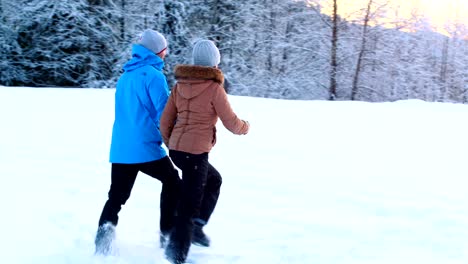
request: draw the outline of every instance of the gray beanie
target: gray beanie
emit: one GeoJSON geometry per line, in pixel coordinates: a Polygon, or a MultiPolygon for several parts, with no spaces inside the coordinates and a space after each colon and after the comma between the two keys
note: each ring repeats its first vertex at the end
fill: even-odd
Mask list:
{"type": "Polygon", "coordinates": [[[167,42],[163,35],[156,31],[149,29],[147,29],[141,34],[139,38],[138,43],[139,44],[150,50],[156,54],[160,53],[167,48],[167,42]]]}
{"type": "Polygon", "coordinates": [[[194,45],[193,50],[192,56],[193,58],[193,63],[196,65],[214,67],[212,66],[217,66],[220,62],[220,53],[214,42],[213,42],[209,40],[200,40],[194,45]]]}

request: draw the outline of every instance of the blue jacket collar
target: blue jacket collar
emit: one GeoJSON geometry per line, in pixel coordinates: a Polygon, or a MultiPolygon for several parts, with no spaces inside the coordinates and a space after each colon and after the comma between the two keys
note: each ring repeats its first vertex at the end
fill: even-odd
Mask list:
{"type": "Polygon", "coordinates": [[[155,68],[160,71],[162,71],[164,64],[163,60],[158,56],[148,49],[138,44],[134,44],[132,47],[132,59],[125,64],[123,68],[125,72],[130,71],[131,71],[144,66],[149,65],[153,66],[155,68]]]}

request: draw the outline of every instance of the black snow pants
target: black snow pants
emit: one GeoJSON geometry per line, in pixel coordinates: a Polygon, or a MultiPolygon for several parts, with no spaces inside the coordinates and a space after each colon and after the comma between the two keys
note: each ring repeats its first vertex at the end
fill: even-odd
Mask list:
{"type": "Polygon", "coordinates": [[[208,153],[198,154],[194,154],[178,151],[170,150],[170,156],[175,165],[182,170],[182,194],[176,224],[170,239],[166,254],[181,260],[185,260],[191,243],[193,226],[195,220],[199,223],[206,224],[214,210],[219,197],[222,180],[221,176],[217,170],[208,162],[208,153]]]}
{"type": "Polygon", "coordinates": [[[181,180],[169,157],[167,156],[159,160],[144,163],[132,164],[127,164],[113,163],[111,171],[111,185],[108,195],[108,199],[104,206],[102,213],[99,220],[99,227],[109,222],[116,226],[118,222],[118,214],[121,210],[121,206],[125,204],[129,197],[137,176],[138,172],[142,172],[162,182],[162,190],[160,196],[160,232],[167,232],[171,231],[175,223],[176,212],[180,195],[181,186],[181,180]]]}

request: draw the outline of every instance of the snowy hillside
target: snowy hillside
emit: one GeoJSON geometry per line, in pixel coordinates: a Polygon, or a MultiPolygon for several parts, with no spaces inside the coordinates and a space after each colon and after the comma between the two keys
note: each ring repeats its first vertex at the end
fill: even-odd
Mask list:
{"type": "MultiPolygon", "coordinates": [[[[468,106],[464,105],[402,101],[394,103],[373,103],[313,101],[288,101],[230,96],[232,104],[238,115],[251,123],[251,133],[246,136],[233,136],[219,124],[218,143],[209,157],[224,177],[219,204],[206,230],[213,242],[211,249],[193,246],[188,259],[198,264],[319,263],[364,263],[368,264],[399,263],[468,263],[468,194],[466,185],[468,152],[468,106]]],[[[106,199],[110,180],[108,156],[113,115],[113,90],[0,88],[0,174],[2,178],[0,197],[2,212],[0,219],[0,262],[9,264],[116,263],[154,264],[161,263],[162,255],[158,240],[159,199],[160,183],[142,174],[138,178],[131,197],[121,213],[117,233],[118,255],[105,258],[93,256],[93,241],[100,212],[106,199]]]]}

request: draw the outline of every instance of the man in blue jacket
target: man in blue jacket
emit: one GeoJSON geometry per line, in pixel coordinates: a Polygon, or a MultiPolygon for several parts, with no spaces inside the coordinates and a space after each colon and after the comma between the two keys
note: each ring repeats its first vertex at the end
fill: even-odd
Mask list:
{"type": "Polygon", "coordinates": [[[159,121],[169,95],[169,90],[166,79],[162,71],[167,50],[167,43],[165,38],[159,33],[153,30],[145,30],[141,35],[137,43],[132,46],[132,59],[123,66],[124,71],[117,84],[115,96],[115,119],[113,127],[110,153],[111,171],[111,184],[108,197],[99,220],[99,225],[95,240],[96,254],[109,254],[118,221],[118,213],[129,197],[138,173],[142,172],[162,182],[162,190],[160,200],[160,229],[162,242],[173,226],[181,185],[181,181],[177,172],[162,145],[163,141],[159,129],[159,121]]]}

